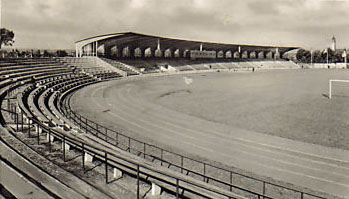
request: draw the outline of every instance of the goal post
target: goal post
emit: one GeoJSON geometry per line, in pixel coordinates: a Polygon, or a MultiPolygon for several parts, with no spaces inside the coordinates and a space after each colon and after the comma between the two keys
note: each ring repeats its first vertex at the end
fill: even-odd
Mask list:
{"type": "Polygon", "coordinates": [[[333,79],[329,80],[329,96],[328,96],[330,100],[332,97],[332,83],[335,82],[340,82],[349,83],[349,80],[344,80],[336,79],[333,79]]]}

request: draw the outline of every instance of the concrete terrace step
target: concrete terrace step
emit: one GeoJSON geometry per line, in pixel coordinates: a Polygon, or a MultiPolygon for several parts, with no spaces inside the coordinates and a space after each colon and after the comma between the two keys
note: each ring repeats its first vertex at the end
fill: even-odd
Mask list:
{"type": "Polygon", "coordinates": [[[82,181],[73,175],[62,169],[53,164],[46,159],[35,152],[26,146],[22,143],[18,141],[9,134],[6,129],[0,127],[0,134],[3,139],[0,143],[0,146],[2,157],[13,164],[15,167],[25,173],[55,195],[61,198],[67,199],[74,198],[78,199],[89,198],[109,198],[104,194],[100,192],[93,187],[82,181]],[[45,167],[49,167],[54,168],[55,173],[48,172],[48,170],[45,170],[43,166],[35,165],[31,160],[26,159],[30,157],[32,159],[36,159],[36,164],[43,163],[45,164],[45,167]],[[10,148],[8,144],[10,145],[15,148],[10,148]]]}

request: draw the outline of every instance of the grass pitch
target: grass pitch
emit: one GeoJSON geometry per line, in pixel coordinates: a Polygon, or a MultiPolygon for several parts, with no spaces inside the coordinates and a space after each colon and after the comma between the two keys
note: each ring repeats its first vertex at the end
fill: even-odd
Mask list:
{"type": "Polygon", "coordinates": [[[274,71],[263,71],[252,73],[217,73],[196,75],[176,76],[150,79],[134,82],[141,85],[140,89],[151,91],[151,94],[145,92],[143,97],[157,104],[197,117],[231,126],[286,138],[348,150],[349,146],[349,94],[349,83],[336,83],[333,87],[333,98],[328,100],[328,79],[349,79],[349,70],[276,70],[274,71]],[[188,85],[188,78],[192,80],[188,85]]]}

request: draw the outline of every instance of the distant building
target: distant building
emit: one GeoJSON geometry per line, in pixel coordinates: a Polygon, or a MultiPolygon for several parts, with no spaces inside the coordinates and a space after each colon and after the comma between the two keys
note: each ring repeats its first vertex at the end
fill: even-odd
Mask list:
{"type": "Polygon", "coordinates": [[[332,38],[331,49],[332,51],[336,51],[336,39],[334,35],[332,38]]]}

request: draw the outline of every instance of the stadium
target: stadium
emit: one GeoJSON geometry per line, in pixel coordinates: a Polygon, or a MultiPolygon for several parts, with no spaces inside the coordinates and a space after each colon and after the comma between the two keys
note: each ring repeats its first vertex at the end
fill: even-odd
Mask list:
{"type": "MultiPolygon", "coordinates": [[[[223,42],[214,42],[197,39],[181,39],[164,34],[149,34],[127,31],[109,34],[98,34],[76,40],[74,54],[58,50],[56,54],[46,51],[1,51],[0,66],[0,133],[1,137],[0,198],[53,198],[57,199],[82,198],[129,199],[140,198],[156,198],[267,199],[349,199],[349,70],[347,49],[338,49],[333,35],[331,47],[319,52],[305,50],[300,46],[248,44],[223,42]]],[[[11,31],[1,27],[1,44],[13,44],[4,39],[11,31]]],[[[77,30],[71,29],[71,35],[77,30]]]]}
{"type": "MultiPolygon", "coordinates": [[[[59,156],[62,160],[53,160],[54,164],[77,171],[67,165],[81,164],[79,178],[84,179],[83,174],[101,169],[107,184],[126,176],[137,177],[137,195],[161,195],[194,198],[311,198],[346,197],[348,192],[348,137],[345,133],[348,128],[348,111],[337,112],[348,107],[348,86],[340,82],[333,85],[332,100],[328,98],[328,84],[330,79],[344,79],[349,76],[349,71],[344,69],[332,69],[302,70],[299,64],[281,58],[294,47],[246,46],[171,39],[128,32],[93,37],[76,42],[76,57],[52,58],[22,58],[2,60],[2,122],[3,126],[2,137],[12,145],[15,137],[20,140],[18,144],[25,145],[43,156],[59,156]],[[139,187],[140,182],[149,187],[148,193],[139,187]]],[[[108,197],[108,187],[97,193],[108,197]]],[[[15,146],[7,146],[2,143],[2,152],[15,146]]]]}

